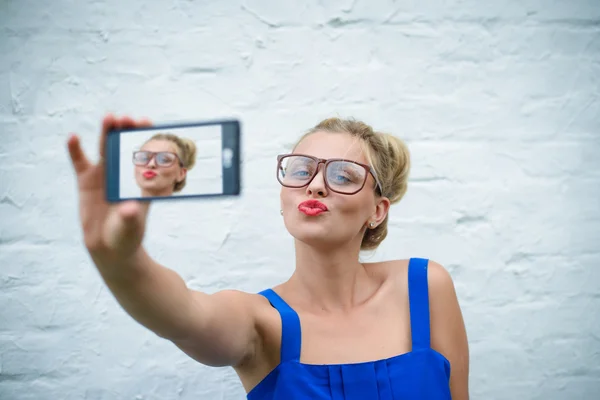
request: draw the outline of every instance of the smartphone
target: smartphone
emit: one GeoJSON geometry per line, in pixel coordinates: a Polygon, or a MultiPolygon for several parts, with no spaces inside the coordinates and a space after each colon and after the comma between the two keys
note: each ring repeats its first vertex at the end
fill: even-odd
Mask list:
{"type": "Polygon", "coordinates": [[[108,131],[106,146],[106,196],[108,202],[118,202],[128,200],[156,200],[240,195],[241,190],[240,177],[240,139],[241,123],[235,119],[161,124],[147,127],[108,131]]]}

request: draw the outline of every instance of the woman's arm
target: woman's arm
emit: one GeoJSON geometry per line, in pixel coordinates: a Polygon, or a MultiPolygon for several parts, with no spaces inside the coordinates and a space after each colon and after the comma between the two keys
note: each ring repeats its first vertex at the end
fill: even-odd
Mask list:
{"type": "Polygon", "coordinates": [[[259,336],[255,324],[255,310],[258,303],[253,295],[236,291],[221,291],[211,295],[189,289],[183,280],[176,272],[159,264],[141,249],[135,257],[127,261],[127,265],[113,266],[109,269],[98,266],[106,284],[118,302],[133,319],[159,336],[171,341],[191,357],[203,364],[213,366],[234,366],[246,360],[252,355],[259,336]]]}
{"type": "Polygon", "coordinates": [[[98,163],[92,163],[85,154],[77,135],[70,135],[67,144],[69,153],[77,179],[80,217],[85,246],[104,281],[116,299],[131,317],[161,337],[169,339],[202,363],[209,365],[235,365],[245,360],[254,350],[258,331],[255,324],[256,296],[239,292],[223,292],[212,295],[191,291],[177,273],[159,264],[150,257],[142,246],[150,202],[127,201],[114,204],[106,202],[105,173],[106,140],[110,130],[147,126],[151,126],[151,122],[144,120],[136,121],[128,117],[117,118],[107,114],[102,123],[98,163]]]}
{"type": "Polygon", "coordinates": [[[428,273],[431,327],[431,346],[449,360],[451,365],[451,371],[450,386],[453,400],[469,400],[469,350],[465,326],[452,279],[449,273],[444,267],[437,263],[429,260],[428,273]]]}

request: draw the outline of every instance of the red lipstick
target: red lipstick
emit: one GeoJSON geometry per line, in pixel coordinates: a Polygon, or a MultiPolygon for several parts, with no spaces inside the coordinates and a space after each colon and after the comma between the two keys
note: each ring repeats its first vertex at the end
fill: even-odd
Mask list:
{"type": "Polygon", "coordinates": [[[329,210],[326,205],[316,200],[308,200],[299,204],[298,210],[303,213],[310,216],[315,216],[327,211],[329,210]]]}
{"type": "Polygon", "coordinates": [[[151,171],[147,171],[143,173],[143,176],[148,179],[150,179],[156,176],[157,174],[155,172],[151,171]]]}

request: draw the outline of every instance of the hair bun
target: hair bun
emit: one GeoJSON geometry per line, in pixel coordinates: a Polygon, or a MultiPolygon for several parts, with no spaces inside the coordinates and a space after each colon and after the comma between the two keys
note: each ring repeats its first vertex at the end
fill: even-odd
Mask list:
{"type": "Polygon", "coordinates": [[[190,139],[186,138],[180,138],[181,143],[182,147],[182,155],[184,167],[188,169],[188,170],[193,168],[196,162],[196,157],[197,147],[194,141],[190,139]]]}
{"type": "Polygon", "coordinates": [[[380,158],[382,162],[382,169],[384,169],[385,181],[382,185],[384,186],[385,196],[388,197],[391,203],[396,203],[400,201],[406,193],[408,184],[408,180],[410,172],[411,163],[409,150],[405,142],[393,135],[386,133],[377,133],[383,145],[384,151],[380,158]]]}

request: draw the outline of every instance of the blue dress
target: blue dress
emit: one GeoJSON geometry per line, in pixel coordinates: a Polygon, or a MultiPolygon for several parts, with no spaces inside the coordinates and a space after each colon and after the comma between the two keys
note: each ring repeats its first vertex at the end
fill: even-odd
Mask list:
{"type": "Polygon", "coordinates": [[[261,292],[279,312],[282,320],[281,362],[261,382],[248,393],[247,400],[378,400],[431,399],[440,400],[451,399],[449,384],[450,372],[450,363],[444,356],[430,347],[429,303],[427,273],[428,259],[412,258],[409,263],[408,282],[412,348],[410,352],[386,359],[357,363],[324,365],[304,364],[299,361],[301,350],[301,327],[298,315],[286,302],[270,288],[261,292]]]}

